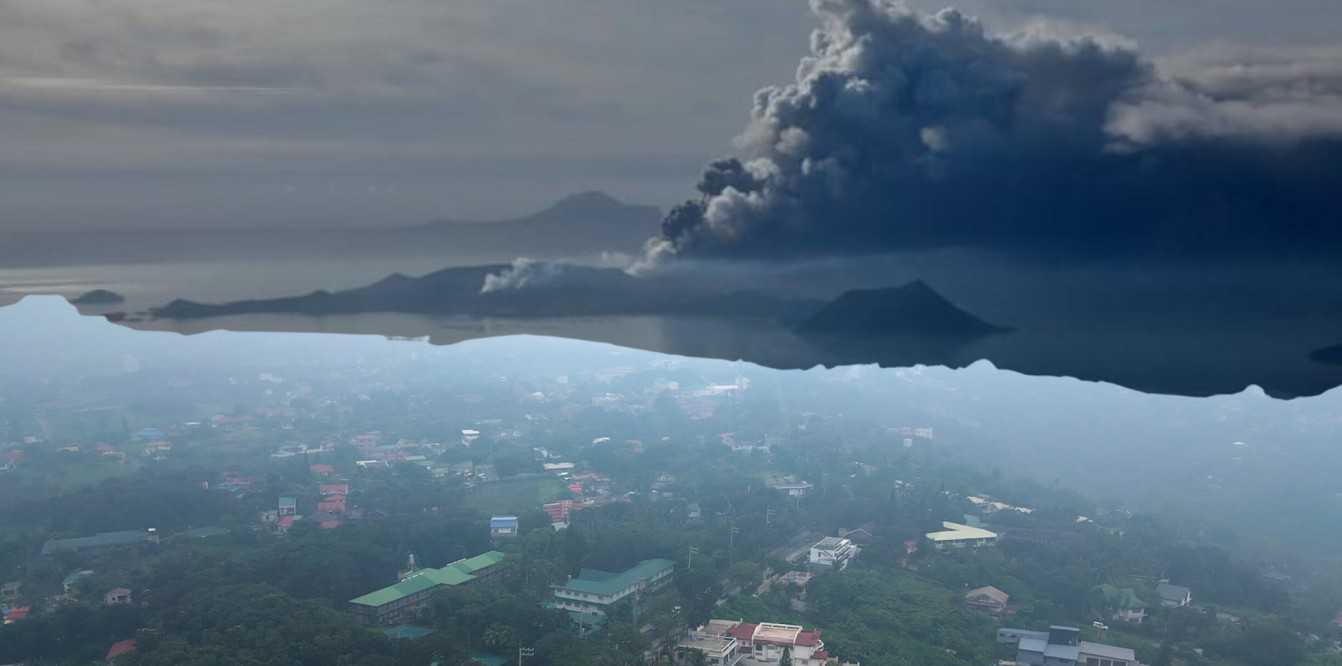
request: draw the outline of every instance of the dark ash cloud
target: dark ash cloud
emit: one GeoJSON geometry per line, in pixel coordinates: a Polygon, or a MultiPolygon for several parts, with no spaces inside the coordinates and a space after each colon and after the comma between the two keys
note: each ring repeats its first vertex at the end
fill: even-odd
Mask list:
{"type": "Polygon", "coordinates": [[[748,126],[739,138],[740,156],[711,163],[699,181],[700,198],[677,207],[666,217],[661,236],[649,241],[640,269],[676,256],[787,257],[860,253],[946,245],[1015,249],[1055,248],[1085,256],[1132,252],[1172,253],[1241,251],[1262,248],[1333,246],[1341,241],[1333,195],[1342,187],[1342,56],[1325,51],[1295,57],[1270,52],[1228,53],[1165,72],[1123,41],[1094,36],[1050,34],[1040,28],[1003,36],[989,34],[977,20],[950,9],[926,16],[890,0],[812,0],[811,7],[821,22],[793,83],[759,90],[748,126]]]}

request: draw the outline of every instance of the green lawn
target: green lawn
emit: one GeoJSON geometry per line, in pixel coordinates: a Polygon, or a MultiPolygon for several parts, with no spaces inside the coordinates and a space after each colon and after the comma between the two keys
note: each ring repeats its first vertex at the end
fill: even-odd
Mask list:
{"type": "Polygon", "coordinates": [[[559,479],[548,477],[516,480],[506,480],[483,484],[473,488],[467,500],[468,504],[481,510],[495,514],[516,514],[527,511],[539,509],[541,504],[553,501],[568,491],[559,479]]]}

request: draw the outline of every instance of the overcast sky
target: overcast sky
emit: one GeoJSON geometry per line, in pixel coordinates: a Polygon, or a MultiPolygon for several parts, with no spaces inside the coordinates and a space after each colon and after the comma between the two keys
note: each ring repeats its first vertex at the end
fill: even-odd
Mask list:
{"type": "MultiPolygon", "coordinates": [[[[791,80],[815,22],[803,0],[681,0],[655,3],[624,0],[291,0],[0,0],[0,228],[411,224],[435,217],[482,218],[522,214],[572,191],[601,188],[623,199],[666,206],[690,194],[703,164],[731,150],[732,138],[745,127],[755,89],[791,80]]],[[[1037,21],[1123,36],[1157,59],[1224,45],[1276,48],[1333,47],[1342,21],[1342,4],[1333,0],[1124,0],[967,0],[956,5],[983,18],[990,30],[1009,31],[1037,21]]],[[[913,6],[933,11],[947,3],[915,0],[913,6]]]]}

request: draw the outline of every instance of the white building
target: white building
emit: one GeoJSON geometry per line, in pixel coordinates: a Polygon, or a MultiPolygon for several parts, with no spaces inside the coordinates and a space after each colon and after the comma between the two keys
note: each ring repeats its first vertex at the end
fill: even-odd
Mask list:
{"type": "Polygon", "coordinates": [[[932,532],[925,534],[926,538],[932,542],[934,548],[941,550],[949,548],[981,547],[995,544],[998,537],[996,533],[984,529],[947,521],[943,521],[943,531],[932,532]]]}
{"type": "MultiPolygon", "coordinates": [[[[778,663],[786,649],[794,666],[824,666],[831,663],[831,658],[820,638],[820,629],[807,630],[801,626],[771,623],[749,623],[737,621],[714,619],[699,629],[695,634],[723,639],[735,639],[740,666],[764,666],[778,663]]],[[[724,662],[729,666],[734,662],[724,662]]]]}
{"type": "Polygon", "coordinates": [[[809,562],[812,566],[837,570],[844,570],[850,562],[861,550],[848,539],[836,537],[826,537],[810,547],[809,562]]]}
{"type": "Polygon", "coordinates": [[[704,655],[704,663],[708,666],[739,666],[744,658],[737,640],[730,636],[718,636],[692,630],[677,646],[673,659],[675,666],[688,666],[696,663],[690,654],[697,652],[704,655]]]}

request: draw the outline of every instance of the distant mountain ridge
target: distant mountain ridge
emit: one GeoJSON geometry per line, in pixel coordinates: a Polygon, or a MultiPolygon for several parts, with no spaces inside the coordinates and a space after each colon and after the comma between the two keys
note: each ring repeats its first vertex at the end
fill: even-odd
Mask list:
{"type": "Polygon", "coordinates": [[[301,296],[211,304],[179,299],[150,311],[156,318],[189,319],[229,315],[261,313],[288,313],[312,315],[353,314],[369,312],[399,312],[438,315],[517,317],[552,317],[618,315],[697,315],[788,319],[807,315],[821,305],[813,301],[779,298],[754,292],[713,292],[686,289],[681,286],[653,279],[636,278],[619,269],[565,264],[541,264],[540,276],[520,288],[504,287],[486,291],[486,279],[493,275],[496,280],[520,268],[515,264],[491,264],[443,269],[417,278],[394,274],[364,287],[335,292],[320,290],[301,296]]]}
{"type": "Polygon", "coordinates": [[[958,343],[1005,330],[960,309],[920,281],[889,289],[849,290],[830,302],[772,296],[763,292],[697,289],[666,279],[632,276],[620,269],[521,261],[513,263],[449,268],[416,278],[395,274],[367,286],[336,292],[318,291],[295,297],[213,304],[176,300],[151,312],[155,317],[169,319],[196,319],[225,315],[290,313],[315,316],[385,312],[482,317],[526,318],[643,315],[704,317],[726,319],[752,318],[772,322],[768,327],[855,347],[896,338],[923,343],[922,349],[958,343]]]}
{"type": "Polygon", "coordinates": [[[272,258],[361,259],[372,257],[433,257],[445,264],[486,264],[526,256],[542,259],[600,256],[604,253],[637,254],[645,241],[658,233],[662,215],[656,206],[627,204],[601,191],[587,191],[568,196],[541,210],[515,218],[486,221],[441,220],[407,226],[346,228],[220,229],[165,229],[161,230],[0,233],[0,264],[15,267],[102,263],[215,260],[272,258]]]}

